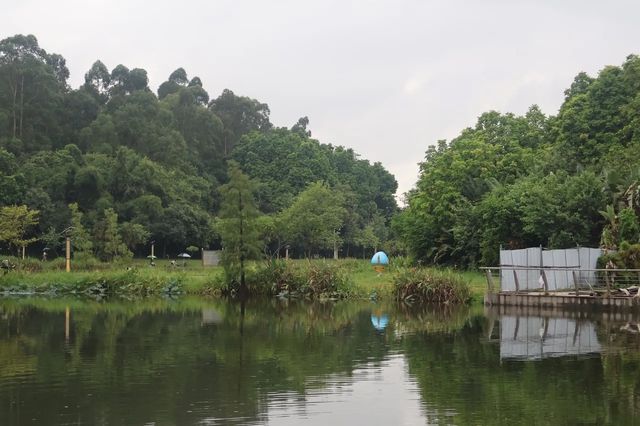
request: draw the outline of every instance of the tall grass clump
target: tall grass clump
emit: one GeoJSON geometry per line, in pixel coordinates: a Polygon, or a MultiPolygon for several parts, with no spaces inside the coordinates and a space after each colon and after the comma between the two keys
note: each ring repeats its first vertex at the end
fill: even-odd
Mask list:
{"type": "Polygon", "coordinates": [[[394,296],[397,300],[409,303],[460,304],[466,303],[471,299],[471,292],[469,284],[458,274],[448,270],[442,270],[419,268],[415,269],[406,269],[397,273],[394,277],[394,287],[393,292],[394,296]]]}
{"type": "Polygon", "coordinates": [[[324,262],[314,262],[309,265],[307,276],[307,288],[309,293],[317,297],[343,298],[349,295],[349,287],[348,277],[340,267],[330,263],[324,262]]]}
{"type": "Polygon", "coordinates": [[[343,298],[349,295],[348,277],[344,270],[338,265],[327,262],[301,262],[279,261],[274,260],[259,266],[248,274],[249,291],[253,294],[259,294],[286,297],[323,298],[343,298]]]}

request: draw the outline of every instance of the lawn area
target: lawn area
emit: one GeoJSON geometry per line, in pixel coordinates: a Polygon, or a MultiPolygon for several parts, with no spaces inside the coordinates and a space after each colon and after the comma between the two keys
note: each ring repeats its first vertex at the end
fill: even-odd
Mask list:
{"type": "MultiPolygon", "coordinates": [[[[221,287],[223,269],[220,267],[203,267],[198,259],[177,262],[177,266],[173,266],[168,260],[156,260],[156,266],[150,267],[148,259],[133,259],[117,263],[103,263],[92,260],[80,260],[72,263],[72,273],[67,273],[64,269],[64,260],[57,259],[48,263],[33,259],[21,260],[12,257],[11,262],[17,265],[16,269],[4,274],[0,273],[0,289],[7,291],[50,291],[60,289],[61,291],[80,290],[84,286],[89,286],[98,282],[113,282],[116,288],[136,282],[152,284],[157,291],[161,287],[161,283],[180,282],[183,293],[192,294],[211,294],[221,287]]],[[[367,260],[355,259],[325,260],[311,260],[301,259],[289,261],[302,268],[315,262],[323,262],[336,265],[347,277],[348,285],[352,287],[349,293],[356,298],[374,298],[387,299],[392,297],[394,273],[399,269],[392,264],[382,273],[377,273],[367,260]]],[[[473,303],[481,303],[486,287],[485,276],[478,271],[461,271],[457,272],[470,286],[473,303]]],[[[249,262],[247,267],[249,271],[258,269],[264,261],[249,262]]]]}

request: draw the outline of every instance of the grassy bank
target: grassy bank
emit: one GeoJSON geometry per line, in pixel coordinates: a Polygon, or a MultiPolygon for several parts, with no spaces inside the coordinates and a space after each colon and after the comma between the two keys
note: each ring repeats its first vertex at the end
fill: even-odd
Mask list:
{"type": "MultiPolygon", "coordinates": [[[[170,266],[170,262],[157,262],[157,266],[151,268],[145,260],[134,260],[123,263],[99,263],[92,261],[74,262],[72,273],[64,272],[64,263],[29,260],[23,263],[17,259],[11,259],[17,268],[5,274],[0,273],[0,292],[13,292],[113,294],[126,294],[139,295],[162,294],[220,295],[227,289],[223,281],[223,270],[219,267],[202,267],[197,260],[187,261],[185,267],[181,261],[178,267],[170,266]]],[[[393,298],[394,278],[401,270],[392,266],[381,274],[375,273],[368,261],[353,259],[335,260],[293,260],[288,262],[286,269],[266,262],[253,262],[249,264],[247,273],[249,285],[254,287],[256,293],[276,295],[312,296],[311,291],[330,297],[370,298],[389,299],[393,298]]],[[[484,277],[479,272],[451,272],[469,285],[472,300],[481,302],[485,287],[484,277]]]]}

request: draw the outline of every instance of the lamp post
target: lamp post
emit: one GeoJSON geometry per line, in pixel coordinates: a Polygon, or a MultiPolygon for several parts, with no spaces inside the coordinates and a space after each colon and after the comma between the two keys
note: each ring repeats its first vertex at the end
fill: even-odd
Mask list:
{"type": "Polygon", "coordinates": [[[65,268],[66,272],[71,272],[71,240],[70,235],[74,228],[72,225],[62,231],[61,235],[65,235],[65,268]]]}
{"type": "Polygon", "coordinates": [[[71,258],[71,239],[67,235],[66,239],[65,260],[66,260],[65,265],[66,272],[70,272],[71,270],[70,262],[71,258]]]}

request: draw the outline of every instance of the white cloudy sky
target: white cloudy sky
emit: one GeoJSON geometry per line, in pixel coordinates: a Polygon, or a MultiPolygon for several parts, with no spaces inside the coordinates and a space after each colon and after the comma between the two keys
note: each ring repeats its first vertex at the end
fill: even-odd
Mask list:
{"type": "Polygon", "coordinates": [[[418,165],[427,147],[438,140],[454,138],[462,128],[472,125],[479,114],[490,109],[521,114],[534,102],[550,115],[556,112],[563,98],[563,91],[580,70],[594,75],[606,64],[620,65],[629,53],[640,53],[640,0],[593,1],[589,0],[431,0],[215,0],[151,1],[129,0],[25,0],[3,3],[0,38],[19,33],[36,35],[44,49],[64,55],[71,72],[71,85],[77,88],[90,65],[98,58],[111,68],[118,64],[147,69],[154,90],[175,68],[183,66],[190,76],[199,75],[213,98],[226,88],[269,104],[275,126],[291,126],[301,116],[309,116],[312,133],[322,142],[351,147],[367,159],[381,162],[398,178],[400,194],[410,189],[417,179],[418,165]]]}

